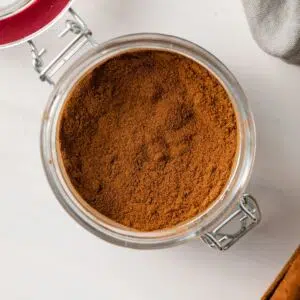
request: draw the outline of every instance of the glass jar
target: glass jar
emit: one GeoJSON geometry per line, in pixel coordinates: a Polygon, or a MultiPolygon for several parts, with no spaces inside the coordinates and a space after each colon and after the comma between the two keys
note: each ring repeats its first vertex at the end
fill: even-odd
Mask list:
{"type": "Polygon", "coordinates": [[[199,237],[210,246],[222,250],[226,250],[260,221],[260,212],[255,200],[252,196],[244,194],[254,163],[256,139],[254,121],[245,96],[240,86],[232,74],[216,57],[197,45],[177,37],[158,34],[135,34],[120,37],[96,46],[87,52],[68,69],[55,85],[44,114],[41,132],[41,151],[44,168],[49,182],[58,200],[65,209],[74,219],[91,232],[103,239],[114,244],[139,249],[148,249],[168,247],[177,245],[199,237]],[[59,117],[63,106],[72,88],[81,77],[87,72],[108,59],[126,52],[141,49],[162,50],[177,53],[185,56],[200,64],[210,71],[221,83],[229,95],[235,110],[238,126],[238,144],[236,158],[231,175],[223,191],[209,209],[203,213],[177,226],[167,229],[150,232],[139,232],[123,226],[107,218],[88,206],[72,188],[63,169],[59,158],[57,140],[59,117]],[[236,228],[229,233],[226,229],[229,223],[235,223],[236,228]]]}
{"type": "Polygon", "coordinates": [[[14,6],[6,6],[5,10],[0,11],[0,48],[5,48],[22,43],[27,42],[30,46],[34,69],[39,75],[40,80],[48,82],[54,86],[42,120],[41,139],[41,151],[44,168],[49,182],[57,198],[64,208],[74,219],[91,232],[105,240],[118,245],[140,249],[149,249],[173,246],[196,238],[200,238],[211,247],[220,250],[226,250],[250,230],[259,223],[261,217],[258,205],[253,197],[244,193],[251,174],[255,153],[255,145],[256,141],[254,121],[243,91],[234,77],[226,67],[214,56],[202,48],[188,41],[172,36],[157,34],[139,34],[120,37],[99,45],[95,43],[86,24],[70,6],[73,0],[23,0],[17,1],[9,0],[14,6]],[[147,49],[162,50],[177,53],[185,56],[200,64],[210,71],[221,83],[229,95],[235,110],[238,126],[238,146],[234,166],[230,177],[222,192],[213,204],[203,213],[177,226],[168,229],[149,232],[139,232],[123,226],[105,217],[90,207],[74,190],[69,182],[59,158],[57,144],[58,120],[63,106],[72,88],[76,83],[86,72],[105,61],[122,53],[140,49],[147,49]],[[38,49],[32,38],[42,33],[59,19],[67,9],[71,18],[66,20],[65,26],[58,37],[72,34],[74,38],[47,65],[44,61],[45,49],[38,49]],[[90,44],[93,48],[87,52],[79,59],[75,61],[56,83],[54,79],[57,72],[83,48],[86,44],[90,44]]]}

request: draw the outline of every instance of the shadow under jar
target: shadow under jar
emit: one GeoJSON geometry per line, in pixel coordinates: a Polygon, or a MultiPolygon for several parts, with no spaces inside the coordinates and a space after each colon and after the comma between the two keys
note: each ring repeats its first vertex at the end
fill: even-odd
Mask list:
{"type": "Polygon", "coordinates": [[[122,246],[140,249],[164,248],[177,245],[195,238],[200,238],[211,247],[221,250],[226,250],[251,229],[260,221],[260,211],[253,197],[244,193],[246,187],[251,174],[255,153],[255,128],[253,119],[244,94],[234,77],[220,61],[201,47],[185,40],[171,36],[156,34],[135,34],[121,37],[97,46],[86,53],[68,69],[54,87],[44,114],[41,133],[41,150],[44,167],[50,184],[56,196],[62,205],[71,216],[87,229],[104,240],[122,246]],[[65,105],[73,89],[82,77],[96,67],[109,60],[122,54],[137,51],[151,51],[151,50],[168,52],[187,57],[208,70],[212,75],[216,77],[227,93],[234,109],[237,123],[237,146],[235,158],[229,178],[220,194],[206,210],[191,218],[172,227],[148,232],[138,231],[115,222],[101,214],[86,203],[72,185],[64,169],[60,154],[60,149],[58,139],[60,127],[60,118],[65,105]]]}

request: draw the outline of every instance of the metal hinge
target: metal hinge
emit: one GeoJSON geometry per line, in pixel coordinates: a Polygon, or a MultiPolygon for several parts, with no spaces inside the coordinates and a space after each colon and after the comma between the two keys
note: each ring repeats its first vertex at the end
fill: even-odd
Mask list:
{"type": "Polygon", "coordinates": [[[33,60],[33,66],[36,72],[39,73],[39,77],[41,81],[45,81],[50,84],[54,84],[53,77],[66,63],[68,61],[86,44],[89,43],[93,46],[97,44],[92,38],[92,33],[89,29],[85,23],[73,9],[69,8],[69,12],[72,18],[65,21],[65,27],[57,37],[61,38],[68,34],[69,32],[75,35],[74,39],[58,54],[48,65],[44,66],[43,56],[46,52],[46,48],[43,48],[40,51],[32,40],[28,41],[30,47],[33,60]]]}
{"type": "Polygon", "coordinates": [[[259,209],[258,205],[255,199],[251,195],[245,194],[239,202],[238,207],[229,217],[220,224],[213,230],[205,234],[201,237],[203,241],[207,244],[212,248],[222,251],[226,250],[234,244],[243,236],[260,222],[261,218],[261,213],[259,209]],[[238,231],[231,233],[227,233],[223,232],[224,227],[235,221],[237,221],[239,225],[238,231]]]}

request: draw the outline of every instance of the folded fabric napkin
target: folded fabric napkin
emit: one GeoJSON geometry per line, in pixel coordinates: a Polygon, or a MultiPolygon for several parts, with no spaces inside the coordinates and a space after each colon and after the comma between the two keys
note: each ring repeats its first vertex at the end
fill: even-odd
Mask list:
{"type": "Polygon", "coordinates": [[[300,0],[242,0],[253,37],[261,48],[268,53],[283,59],[291,63],[300,63],[300,0]]]}

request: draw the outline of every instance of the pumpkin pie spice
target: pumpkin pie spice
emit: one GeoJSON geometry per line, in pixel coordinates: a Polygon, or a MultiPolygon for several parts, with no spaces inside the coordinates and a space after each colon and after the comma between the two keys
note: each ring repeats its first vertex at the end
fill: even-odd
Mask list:
{"type": "Polygon", "coordinates": [[[144,50],[123,54],[108,60],[95,68],[87,74],[75,85],[66,102],[61,113],[58,131],[58,146],[65,171],[75,189],[88,204],[102,214],[121,224],[140,231],[150,231],[168,228],[188,220],[205,211],[217,198],[229,179],[233,165],[237,147],[237,127],[234,109],[226,92],[218,80],[203,67],[190,59],[178,54],[153,50],[144,50]]]}

